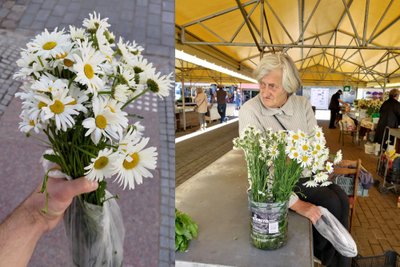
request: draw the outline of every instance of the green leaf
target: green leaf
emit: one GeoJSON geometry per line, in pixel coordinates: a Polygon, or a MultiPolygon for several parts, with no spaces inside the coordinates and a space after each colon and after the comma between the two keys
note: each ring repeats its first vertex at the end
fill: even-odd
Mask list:
{"type": "Polygon", "coordinates": [[[60,165],[62,164],[62,161],[59,156],[52,154],[44,154],[43,157],[44,158],[49,161],[57,164],[60,165]]]}

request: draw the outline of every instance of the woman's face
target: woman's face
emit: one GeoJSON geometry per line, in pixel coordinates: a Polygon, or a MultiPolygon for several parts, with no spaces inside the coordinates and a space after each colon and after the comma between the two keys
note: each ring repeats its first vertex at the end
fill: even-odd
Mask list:
{"type": "Polygon", "coordinates": [[[272,108],[278,108],[282,106],[286,103],[288,97],[288,93],[283,89],[282,84],[282,69],[278,69],[272,71],[268,74],[263,77],[259,83],[260,88],[260,92],[259,94],[262,102],[265,107],[272,108]]]}

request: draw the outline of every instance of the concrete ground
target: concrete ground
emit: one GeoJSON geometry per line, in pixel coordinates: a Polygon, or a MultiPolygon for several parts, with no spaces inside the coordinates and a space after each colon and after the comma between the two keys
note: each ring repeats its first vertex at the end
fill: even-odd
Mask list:
{"type": "MultiPolygon", "coordinates": [[[[43,171],[39,163],[39,159],[45,147],[32,137],[28,138],[18,131],[19,114],[21,110],[19,100],[14,97],[21,84],[11,78],[16,69],[15,61],[19,58],[19,51],[31,39],[46,28],[52,31],[55,27],[68,29],[68,25],[82,26],[82,20],[95,11],[108,18],[112,30],[117,37],[121,36],[130,41],[134,40],[145,48],[144,56],[162,73],[166,74],[174,71],[174,0],[121,0],[117,1],[99,0],[2,0],[0,4],[0,177],[2,184],[0,191],[0,222],[42,181],[43,171]]],[[[157,146],[159,155],[158,166],[153,179],[146,179],[142,185],[138,186],[132,191],[122,191],[110,182],[109,190],[113,193],[118,193],[121,197],[118,202],[121,208],[126,229],[124,266],[141,266],[146,267],[174,265],[174,190],[175,186],[174,165],[174,128],[173,95],[162,102],[156,97],[147,95],[136,102],[129,112],[141,115],[146,119],[142,122],[146,127],[146,135],[151,138],[150,145],[157,146]]],[[[64,229],[61,223],[54,231],[45,235],[39,242],[28,266],[40,267],[53,266],[69,266],[70,261],[64,229]]]]}
{"type": "MultiPolygon", "coordinates": [[[[357,244],[359,254],[366,256],[382,255],[384,251],[390,250],[394,250],[400,253],[400,208],[397,207],[397,197],[399,193],[390,192],[386,194],[380,193],[376,187],[369,188],[369,197],[358,197],[355,212],[356,217],[354,223],[351,233],[357,244]]],[[[198,165],[207,166],[216,160],[212,157],[204,157],[204,154],[211,155],[223,152],[222,147],[226,152],[232,149],[232,139],[238,134],[238,122],[217,130],[211,131],[187,140],[177,145],[176,150],[176,171],[177,175],[176,180],[177,185],[182,183],[199,172],[198,168],[188,168],[179,162],[191,162],[191,166],[196,166],[198,165]],[[220,140],[216,149],[214,140],[220,140]],[[195,148],[189,151],[190,147],[195,148]]],[[[360,158],[364,167],[372,174],[374,178],[382,183],[382,178],[377,175],[376,168],[378,157],[373,155],[365,154],[363,143],[359,145],[353,144],[350,136],[346,136],[344,147],[338,141],[339,133],[339,129],[328,129],[328,121],[318,121],[319,125],[323,128],[327,142],[327,145],[334,154],[338,149],[342,150],[344,159],[356,159],[360,158]]]]}

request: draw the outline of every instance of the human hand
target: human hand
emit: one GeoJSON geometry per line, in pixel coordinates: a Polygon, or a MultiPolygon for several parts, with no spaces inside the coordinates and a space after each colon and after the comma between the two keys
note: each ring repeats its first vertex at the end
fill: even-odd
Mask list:
{"type": "Polygon", "coordinates": [[[72,202],[73,197],[96,190],[98,186],[98,182],[92,182],[83,177],[72,180],[68,180],[50,177],[47,182],[48,205],[46,212],[42,211],[46,204],[46,195],[40,192],[41,185],[27,198],[23,204],[37,221],[37,223],[41,224],[44,232],[50,231],[52,229],[57,225],[62,218],[65,211],[72,202]]]}
{"type": "Polygon", "coordinates": [[[317,220],[321,217],[321,212],[319,208],[315,205],[308,202],[303,201],[299,199],[290,207],[293,210],[297,213],[311,220],[312,223],[315,224],[317,220]]]}

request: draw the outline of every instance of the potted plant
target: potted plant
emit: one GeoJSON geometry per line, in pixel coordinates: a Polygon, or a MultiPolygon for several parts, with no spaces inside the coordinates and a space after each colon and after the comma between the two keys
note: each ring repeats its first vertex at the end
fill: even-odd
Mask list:
{"type": "MultiPolygon", "coordinates": [[[[311,136],[301,131],[281,131],[275,132],[270,129],[260,131],[249,125],[239,137],[234,139],[234,147],[243,150],[247,164],[249,181],[248,197],[251,216],[251,240],[254,246],[261,249],[275,249],[284,245],[287,240],[288,219],[287,219],[289,199],[293,192],[300,177],[310,177],[304,185],[309,187],[326,186],[332,183],[328,179],[329,175],[333,170],[333,164],[329,161],[329,150],[325,147],[326,142],[321,128],[316,126],[311,136]]],[[[341,151],[337,152],[334,163],[341,161],[341,151]]]]}

